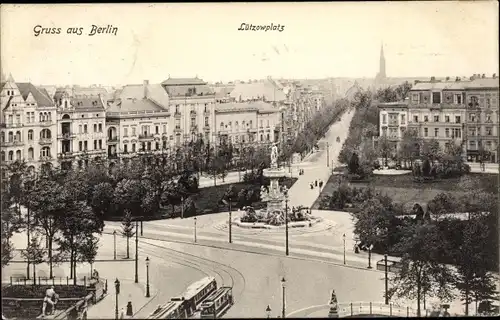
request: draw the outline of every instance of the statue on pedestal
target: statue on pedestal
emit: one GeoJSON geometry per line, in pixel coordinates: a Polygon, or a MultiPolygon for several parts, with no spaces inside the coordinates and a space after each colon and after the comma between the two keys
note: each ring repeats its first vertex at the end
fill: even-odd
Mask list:
{"type": "Polygon", "coordinates": [[[278,148],[276,144],[272,144],[274,145],[271,148],[271,168],[276,168],[278,167],[277,163],[278,159],[278,148]]]}

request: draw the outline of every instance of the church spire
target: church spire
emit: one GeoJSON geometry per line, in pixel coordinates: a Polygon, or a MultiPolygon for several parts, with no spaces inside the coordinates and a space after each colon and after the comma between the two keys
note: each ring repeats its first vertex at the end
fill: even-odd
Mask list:
{"type": "Polygon", "coordinates": [[[386,76],[386,68],[384,52],[384,46],[382,41],[381,45],[380,56],[379,73],[379,77],[381,78],[385,78],[386,76]]]}

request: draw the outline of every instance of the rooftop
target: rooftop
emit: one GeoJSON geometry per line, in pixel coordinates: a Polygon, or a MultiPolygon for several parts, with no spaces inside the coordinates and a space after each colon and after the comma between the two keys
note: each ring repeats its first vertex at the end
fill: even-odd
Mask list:
{"type": "Polygon", "coordinates": [[[38,106],[43,107],[47,107],[52,106],[54,105],[48,93],[45,89],[35,87],[33,84],[29,83],[17,83],[17,85],[22,96],[25,101],[30,93],[31,93],[36,102],[37,102],[38,106]]]}
{"type": "Polygon", "coordinates": [[[266,113],[279,112],[278,108],[273,106],[272,104],[261,101],[254,101],[250,102],[239,102],[227,103],[217,104],[215,110],[218,113],[220,113],[241,112],[247,111],[252,112],[266,113]]]}
{"type": "Polygon", "coordinates": [[[80,96],[75,96],[71,98],[71,102],[72,106],[76,109],[89,109],[104,110],[104,106],[100,97],[101,96],[89,96],[84,95],[80,96]]]}
{"type": "Polygon", "coordinates": [[[166,111],[168,110],[159,105],[155,102],[148,98],[146,99],[137,99],[133,98],[131,99],[124,99],[115,102],[109,106],[106,110],[108,112],[124,112],[145,111],[166,111]]]}
{"type": "Polygon", "coordinates": [[[241,83],[236,84],[233,90],[229,95],[237,100],[245,101],[248,100],[259,99],[263,98],[267,101],[282,101],[286,100],[286,96],[283,91],[272,82],[268,80],[262,82],[248,83],[241,84],[241,83]]]}
{"type": "Polygon", "coordinates": [[[197,78],[170,78],[169,76],[169,78],[162,82],[161,85],[168,86],[187,85],[207,85],[207,82],[203,81],[203,80],[196,77],[197,78]]]}
{"type": "Polygon", "coordinates": [[[216,279],[213,277],[206,277],[190,285],[186,290],[183,295],[184,299],[187,300],[191,299],[194,295],[195,295],[203,288],[208,285],[213,281],[216,279]]]}

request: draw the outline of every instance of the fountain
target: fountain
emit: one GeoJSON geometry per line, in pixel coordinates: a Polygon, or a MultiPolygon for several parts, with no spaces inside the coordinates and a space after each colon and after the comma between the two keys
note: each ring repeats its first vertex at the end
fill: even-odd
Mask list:
{"type": "MultiPolygon", "coordinates": [[[[286,186],[281,187],[278,180],[287,176],[285,169],[278,167],[278,147],[274,143],[271,149],[271,167],[263,170],[263,175],[271,180],[268,187],[262,186],[260,193],[262,202],[266,202],[267,208],[256,211],[251,207],[246,207],[242,209],[246,212],[240,219],[236,219],[235,224],[241,227],[261,228],[265,228],[269,229],[273,226],[281,226],[285,224],[285,211],[288,191],[286,186]]],[[[310,215],[310,210],[303,207],[297,208],[288,208],[288,221],[289,227],[302,227],[309,226],[321,220],[310,215]]]]}

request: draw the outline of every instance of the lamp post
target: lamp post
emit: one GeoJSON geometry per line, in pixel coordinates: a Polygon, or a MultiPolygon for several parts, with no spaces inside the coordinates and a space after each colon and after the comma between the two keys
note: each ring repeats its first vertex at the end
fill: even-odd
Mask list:
{"type": "Polygon", "coordinates": [[[285,291],[286,287],[286,281],[284,277],[283,277],[281,281],[282,287],[282,318],[285,318],[286,302],[286,298],[285,300],[286,295],[285,291]]]}
{"type": "Polygon", "coordinates": [[[181,219],[185,218],[184,217],[184,196],[181,196],[181,219]]]}
{"type": "Polygon", "coordinates": [[[197,219],[195,216],[194,221],[194,241],[196,244],[197,240],[197,229],[196,231],[197,225],[197,219]]]}
{"type": "Polygon", "coordinates": [[[370,269],[372,268],[371,263],[371,251],[373,247],[373,244],[371,244],[368,248],[368,267],[366,268],[370,269]]]}
{"type": "Polygon", "coordinates": [[[115,284],[115,319],[119,319],[118,304],[118,298],[120,291],[120,282],[116,277],[115,284]]]}
{"type": "Polygon", "coordinates": [[[136,245],[135,259],[135,283],[138,283],[138,222],[136,219],[136,231],[135,233],[136,237],[135,241],[136,245]]]}
{"type": "Polygon", "coordinates": [[[269,305],[268,305],[266,309],[267,318],[270,318],[271,316],[271,311],[272,311],[269,305]]]}
{"type": "Polygon", "coordinates": [[[345,232],[342,237],[343,237],[343,263],[345,266],[346,262],[346,237],[345,232]]]}
{"type": "Polygon", "coordinates": [[[289,243],[288,224],[288,191],[286,187],[286,185],[283,189],[283,191],[285,199],[285,240],[286,252],[286,256],[290,255],[289,254],[289,243]]]}
{"type": "Polygon", "coordinates": [[[387,305],[389,304],[388,289],[388,265],[387,254],[384,254],[384,258],[385,274],[385,304],[387,305]]]}
{"type": "Polygon", "coordinates": [[[229,243],[232,243],[232,217],[231,204],[232,200],[230,196],[228,199],[229,205],[229,243]]]}
{"type": "Polygon", "coordinates": [[[149,266],[150,262],[149,257],[146,257],[146,297],[149,298],[150,296],[149,276],[149,266]]]}
{"type": "Polygon", "coordinates": [[[116,230],[113,231],[114,247],[114,260],[116,260],[116,232],[117,234],[116,230]]]}

